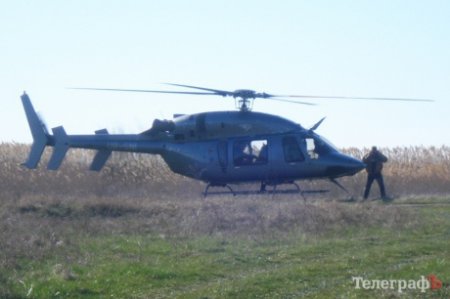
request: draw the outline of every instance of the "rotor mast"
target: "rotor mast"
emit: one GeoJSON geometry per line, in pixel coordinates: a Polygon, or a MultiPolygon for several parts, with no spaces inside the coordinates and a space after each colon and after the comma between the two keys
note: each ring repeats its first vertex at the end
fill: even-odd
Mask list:
{"type": "Polygon", "coordinates": [[[238,100],[238,107],[241,112],[246,112],[251,110],[253,98],[250,100],[247,98],[240,98],[242,99],[238,100]]]}
{"type": "Polygon", "coordinates": [[[255,91],[251,90],[243,89],[239,89],[241,90],[236,90],[232,93],[232,97],[237,100],[236,101],[236,105],[239,110],[243,112],[245,112],[250,111],[253,105],[253,100],[257,97],[261,97],[255,91]]]}

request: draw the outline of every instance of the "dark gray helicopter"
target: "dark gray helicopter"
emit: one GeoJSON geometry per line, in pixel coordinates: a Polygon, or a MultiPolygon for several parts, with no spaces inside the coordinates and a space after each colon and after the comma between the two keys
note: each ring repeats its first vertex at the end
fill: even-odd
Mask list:
{"type": "MultiPolygon", "coordinates": [[[[244,89],[233,91],[228,91],[178,84],[168,84],[202,91],[172,91],[90,88],[73,88],[92,90],[181,94],[196,95],[217,95],[225,97],[233,97],[240,111],[207,112],[188,115],[175,115],[173,120],[154,120],[152,128],[139,134],[109,134],[106,129],[96,131],[94,135],[68,135],[62,126],[52,128],[52,135],[36,113],[26,92],[21,97],[34,141],[27,162],[23,164],[28,168],[33,169],[37,167],[45,147],[52,146],[53,152],[48,165],[49,170],[58,170],[69,148],[93,149],[97,151],[89,170],[100,171],[113,151],[159,154],[174,173],[206,182],[205,197],[212,186],[226,187],[235,195],[229,184],[256,182],[261,183],[260,192],[266,191],[266,185],[276,186],[282,184],[294,184],[296,192],[301,192],[294,180],[326,178],[344,190],[346,189],[337,182],[335,178],[354,175],[366,166],[361,161],[340,152],[324,138],[315,133],[324,118],[307,130],[296,123],[278,116],[250,111],[254,100],[258,98],[308,105],[315,105],[311,103],[298,101],[285,98],[350,98],[316,96],[276,95],[244,89]]],[[[429,101],[420,99],[358,98],[372,100],[429,101]]]]}

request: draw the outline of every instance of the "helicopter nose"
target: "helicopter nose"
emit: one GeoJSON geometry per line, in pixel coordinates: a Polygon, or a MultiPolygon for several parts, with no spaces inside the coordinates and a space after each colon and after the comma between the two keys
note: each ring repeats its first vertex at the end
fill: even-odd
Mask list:
{"type": "Polygon", "coordinates": [[[328,173],[332,176],[344,176],[349,175],[349,176],[353,175],[357,173],[366,167],[366,166],[363,162],[358,159],[343,154],[339,154],[335,159],[335,163],[327,169],[328,173]]]}

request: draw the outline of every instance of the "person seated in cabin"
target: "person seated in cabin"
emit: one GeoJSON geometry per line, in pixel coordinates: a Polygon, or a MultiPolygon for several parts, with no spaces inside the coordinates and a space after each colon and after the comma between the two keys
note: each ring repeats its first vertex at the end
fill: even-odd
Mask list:
{"type": "Polygon", "coordinates": [[[249,165],[253,164],[257,157],[252,154],[250,145],[248,141],[236,141],[234,145],[233,153],[234,157],[234,165],[237,166],[249,165]]]}
{"type": "Polygon", "coordinates": [[[265,142],[260,149],[259,154],[255,162],[255,163],[262,164],[267,163],[268,161],[268,150],[267,145],[265,142]]]}

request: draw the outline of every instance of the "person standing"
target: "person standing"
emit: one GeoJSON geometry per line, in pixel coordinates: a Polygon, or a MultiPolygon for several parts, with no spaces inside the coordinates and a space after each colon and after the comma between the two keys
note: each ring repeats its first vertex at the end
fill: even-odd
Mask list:
{"type": "Polygon", "coordinates": [[[367,199],[370,191],[371,186],[374,180],[376,180],[379,186],[381,197],[383,199],[387,199],[383,178],[382,173],[383,163],[388,161],[387,157],[378,150],[376,146],[373,146],[371,150],[368,154],[364,156],[363,161],[366,165],[366,170],[368,175],[367,177],[367,181],[364,193],[364,199],[367,199]]]}

